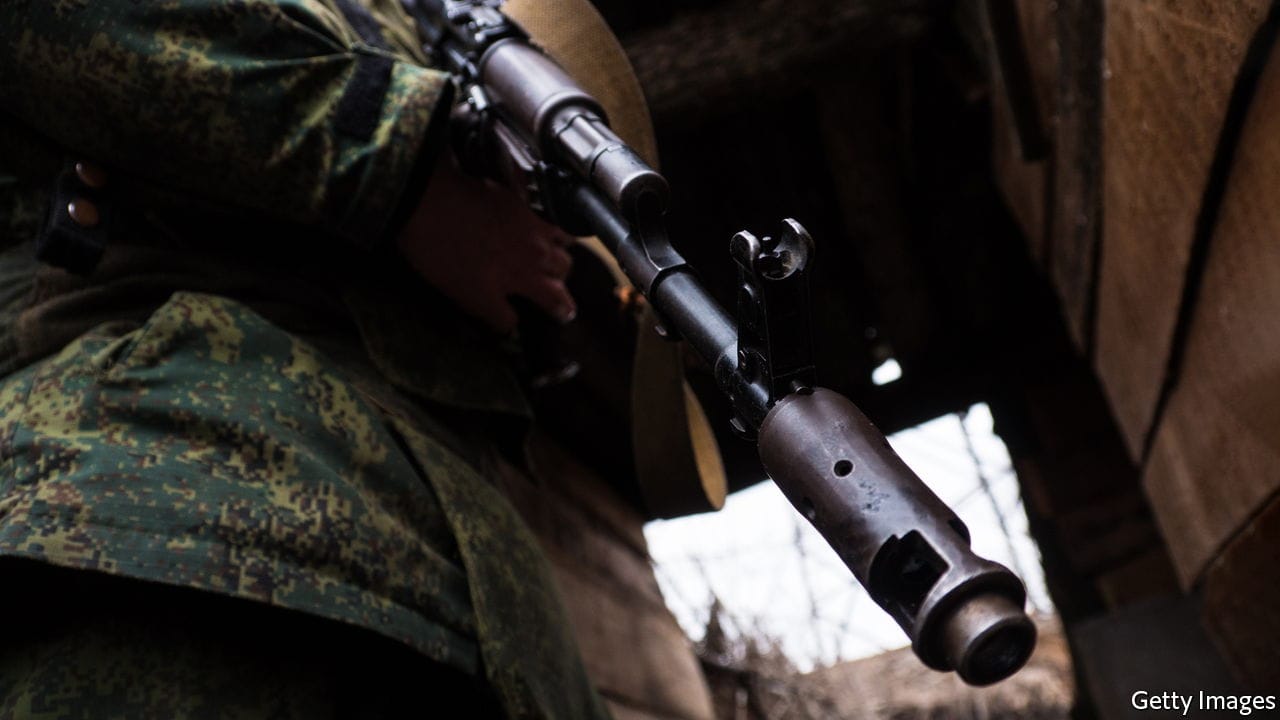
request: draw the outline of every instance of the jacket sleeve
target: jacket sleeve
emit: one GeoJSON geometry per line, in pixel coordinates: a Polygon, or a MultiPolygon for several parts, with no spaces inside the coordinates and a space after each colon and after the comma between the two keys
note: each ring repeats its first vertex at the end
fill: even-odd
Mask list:
{"type": "Polygon", "coordinates": [[[279,219],[319,227],[359,244],[371,244],[389,233],[398,207],[422,189],[447,119],[451,88],[446,75],[369,42],[369,27],[354,25],[349,18],[352,0],[16,0],[0,3],[0,109],[69,150],[145,180],[220,205],[264,213],[279,219]]]}

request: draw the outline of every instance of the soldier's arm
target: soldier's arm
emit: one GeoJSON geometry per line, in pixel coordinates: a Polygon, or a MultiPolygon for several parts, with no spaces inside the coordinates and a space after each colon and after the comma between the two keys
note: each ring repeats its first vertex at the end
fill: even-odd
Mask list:
{"type": "Polygon", "coordinates": [[[216,204],[242,208],[317,227],[362,244],[390,237],[397,228],[396,208],[411,211],[428,179],[447,117],[449,86],[445,74],[418,66],[407,54],[372,47],[367,24],[358,30],[335,3],[322,0],[182,0],[133,2],[102,0],[19,0],[0,4],[0,110],[69,151],[166,188],[190,194],[216,204]]]}

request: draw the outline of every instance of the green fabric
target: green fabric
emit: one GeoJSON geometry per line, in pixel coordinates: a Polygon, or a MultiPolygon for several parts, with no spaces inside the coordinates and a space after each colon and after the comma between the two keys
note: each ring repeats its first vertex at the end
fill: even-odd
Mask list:
{"type": "Polygon", "coordinates": [[[0,370],[22,368],[0,382],[0,556],[219,593],[372,630],[447,668],[488,679],[510,718],[607,718],[586,677],[544,560],[515,511],[475,468],[476,427],[522,428],[530,414],[508,351],[411,273],[384,241],[434,150],[449,91],[444,74],[422,67],[415,32],[396,0],[349,0],[370,11],[386,47],[370,47],[340,11],[348,0],[18,0],[0,5],[0,370]],[[116,204],[110,242],[95,272],[83,278],[34,263],[31,247],[47,207],[50,180],[69,158],[104,165],[116,204]],[[349,99],[364,94],[377,119],[367,136],[351,130],[349,99]],[[391,67],[385,94],[360,84],[370,68],[391,67]]]}
{"type": "Polygon", "coordinates": [[[428,473],[454,531],[470,581],[481,647],[489,679],[512,718],[609,718],[609,713],[586,679],[585,670],[574,644],[550,570],[531,532],[502,494],[490,484],[469,477],[466,467],[429,436],[415,431],[399,417],[393,425],[403,433],[414,456],[433,471],[428,473]]]}
{"type": "MultiPolygon", "coordinates": [[[[27,279],[26,305],[0,316],[0,370],[23,366],[48,355],[103,321],[126,318],[140,323],[174,291],[188,290],[242,298],[275,324],[299,335],[331,334],[354,323],[345,344],[363,347],[376,369],[406,392],[446,406],[528,419],[530,410],[507,358],[494,339],[410,274],[385,240],[395,213],[403,210],[442,141],[450,86],[444,73],[421,67],[415,29],[396,0],[342,0],[369,12],[388,50],[363,42],[333,0],[176,0],[172,2],[20,0],[0,7],[0,248],[31,244],[46,213],[52,179],[68,159],[92,161],[106,168],[115,211],[110,243],[94,274],[82,279],[46,266],[27,279]],[[369,138],[353,137],[340,120],[346,101],[367,91],[378,122],[369,138]],[[359,68],[372,60],[391,62],[391,81],[383,96],[359,84],[359,68]]],[[[30,259],[19,255],[3,260],[8,267],[30,259]]]]}
{"type": "Polygon", "coordinates": [[[436,660],[474,673],[478,665],[474,623],[467,582],[436,498],[356,388],[329,370],[316,350],[278,330],[237,303],[183,292],[159,310],[143,327],[123,334],[109,326],[91,333],[52,358],[6,379],[0,390],[0,554],[221,592],[358,624],[406,642],[436,660]]]}
{"type": "Polygon", "coordinates": [[[474,675],[481,665],[509,718],[600,718],[609,716],[587,680],[546,564],[529,530],[500,492],[411,417],[379,403],[335,372],[314,348],[274,327],[239,303],[207,295],[178,293],[139,329],[100,327],[52,358],[13,375],[0,386],[0,555],[213,591],[351,623],[402,641],[437,662],[474,675]]]}
{"type": "Polygon", "coordinates": [[[363,43],[333,2],[325,0],[178,0],[174,2],[19,0],[0,4],[0,98],[10,121],[34,130],[57,145],[166,191],[198,197],[204,203],[241,209],[292,222],[318,226],[360,244],[381,238],[421,153],[437,104],[449,87],[446,74],[417,65],[414,58],[377,49],[363,43]],[[393,64],[386,98],[373,98],[377,112],[372,133],[368,138],[346,131],[339,111],[364,57],[387,57],[393,64]]]}
{"type": "Polygon", "coordinates": [[[31,563],[6,566],[6,578],[22,582],[24,587],[54,587],[59,593],[38,600],[8,597],[0,601],[3,616],[24,618],[21,625],[9,624],[0,647],[0,720],[406,720],[442,717],[440,707],[455,708],[448,717],[489,718],[500,716],[491,692],[474,678],[430,662],[402,645],[356,629],[210,593],[123,580],[97,573],[59,570],[31,563]]]}

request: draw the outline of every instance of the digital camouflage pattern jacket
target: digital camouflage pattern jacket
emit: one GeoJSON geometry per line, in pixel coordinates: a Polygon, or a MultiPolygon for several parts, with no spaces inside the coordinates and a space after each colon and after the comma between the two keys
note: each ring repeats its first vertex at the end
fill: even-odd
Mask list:
{"type": "Polygon", "coordinates": [[[484,477],[485,427],[522,428],[529,414],[507,353],[404,269],[389,246],[400,216],[420,194],[442,141],[451,94],[446,76],[424,66],[411,23],[395,0],[17,0],[0,4],[0,373],[0,555],[220,592],[362,626],[402,641],[442,664],[486,675],[512,717],[600,717],[537,544],[501,494],[484,477]],[[86,161],[105,167],[103,230],[109,239],[93,271],[82,277],[36,261],[33,249],[62,204],[73,167],[86,161]]]}

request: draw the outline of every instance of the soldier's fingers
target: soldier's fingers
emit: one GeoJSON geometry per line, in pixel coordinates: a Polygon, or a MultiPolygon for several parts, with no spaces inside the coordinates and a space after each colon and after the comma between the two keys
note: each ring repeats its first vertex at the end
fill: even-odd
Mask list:
{"type": "Polygon", "coordinates": [[[512,233],[506,237],[502,253],[494,258],[494,263],[502,267],[503,274],[521,275],[533,272],[538,273],[545,273],[543,268],[555,246],[549,237],[542,233],[525,231],[512,233]]]}
{"type": "Polygon", "coordinates": [[[516,293],[532,301],[552,317],[563,323],[570,322],[576,315],[576,304],[563,281],[559,279],[546,276],[533,276],[525,280],[520,288],[516,288],[516,293]]]}
{"type": "Polygon", "coordinates": [[[547,248],[542,265],[542,270],[545,275],[561,279],[566,278],[572,268],[572,255],[561,247],[553,246],[547,248]]]}
{"type": "Polygon", "coordinates": [[[471,313],[502,336],[509,335],[515,331],[518,321],[518,315],[505,297],[495,297],[486,300],[483,304],[469,309],[471,313]]]}

